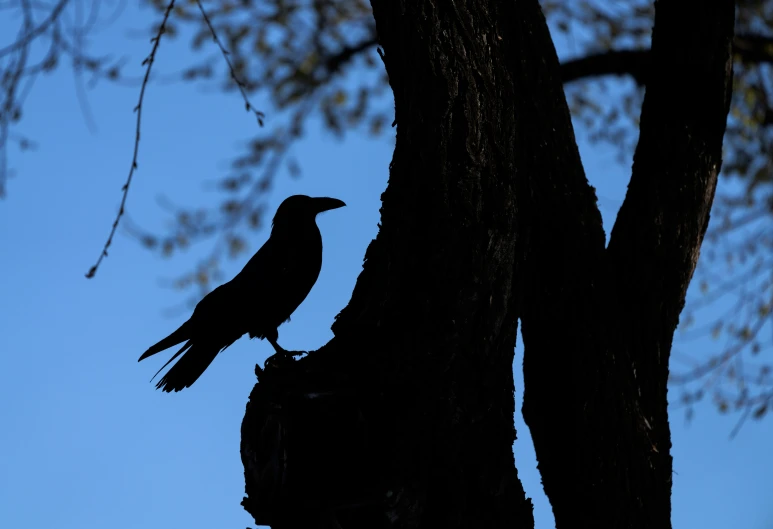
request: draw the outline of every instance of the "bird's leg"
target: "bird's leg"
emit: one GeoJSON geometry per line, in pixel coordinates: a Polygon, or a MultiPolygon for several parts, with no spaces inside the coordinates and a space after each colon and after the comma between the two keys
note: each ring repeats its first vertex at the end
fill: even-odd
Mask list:
{"type": "Polygon", "coordinates": [[[288,351],[281,347],[277,342],[276,338],[271,336],[267,336],[266,338],[273,347],[274,348],[276,353],[279,354],[285,355],[289,355],[288,351]]]}
{"type": "Polygon", "coordinates": [[[281,347],[277,342],[278,334],[278,330],[274,330],[266,334],[265,337],[275,350],[276,354],[266,359],[265,364],[266,368],[270,367],[277,368],[292,362],[293,357],[305,354],[305,352],[295,352],[288,351],[281,347]]]}
{"type": "Polygon", "coordinates": [[[269,333],[265,335],[266,338],[275,350],[276,354],[287,357],[300,356],[306,354],[306,351],[288,351],[283,348],[279,345],[277,341],[278,337],[278,332],[276,329],[269,333]]]}

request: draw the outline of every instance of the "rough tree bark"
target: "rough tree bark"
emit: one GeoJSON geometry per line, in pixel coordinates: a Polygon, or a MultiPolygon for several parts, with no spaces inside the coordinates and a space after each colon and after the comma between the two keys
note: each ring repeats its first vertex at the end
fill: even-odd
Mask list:
{"type": "Polygon", "coordinates": [[[561,83],[558,60],[537,0],[445,2],[426,0],[371,0],[383,57],[395,98],[397,137],[378,235],[370,245],[350,303],[336,318],[333,341],[299,361],[269,361],[250,397],[241,430],[247,496],[242,503],[258,523],[278,528],[473,527],[533,527],[531,508],[518,479],[511,449],[515,436],[512,368],[517,319],[522,321],[525,350],[524,415],[534,440],[545,490],[553,506],[557,527],[670,527],[671,466],[666,387],[669,347],[705,231],[721,158],[721,147],[731,87],[732,1],[658,0],[652,52],[653,69],[643,106],[641,136],[628,193],[607,248],[594,192],[584,176],[561,83]]]}
{"type": "MultiPolygon", "coordinates": [[[[721,162],[721,148],[732,87],[732,43],[735,4],[729,0],[707,3],[696,0],[658,0],[652,46],[653,67],[642,109],[640,135],[627,196],[619,213],[606,252],[598,241],[597,227],[565,206],[540,198],[539,193],[555,194],[549,183],[533,184],[543,215],[554,221],[538,234],[538,239],[557,243],[541,246],[542,256],[535,258],[522,314],[525,361],[524,415],[534,440],[544,485],[556,516],[557,528],[586,523],[608,527],[669,527],[672,472],[667,404],[668,361],[672,338],[704,236],[721,162]],[[566,226],[581,226],[595,234],[582,246],[565,251],[566,226]]],[[[561,195],[577,195],[580,190],[568,190],[561,195]]]]}

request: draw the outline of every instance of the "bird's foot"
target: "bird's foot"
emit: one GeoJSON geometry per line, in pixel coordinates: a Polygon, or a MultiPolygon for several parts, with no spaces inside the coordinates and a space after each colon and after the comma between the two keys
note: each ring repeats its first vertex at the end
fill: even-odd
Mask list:
{"type": "Polygon", "coordinates": [[[294,361],[294,357],[306,355],[309,353],[305,351],[288,351],[281,347],[277,342],[277,335],[270,335],[265,337],[275,350],[275,354],[269,357],[266,361],[265,366],[278,367],[282,365],[286,365],[290,362],[294,361]]]}
{"type": "Polygon", "coordinates": [[[295,361],[295,357],[306,355],[309,353],[305,351],[288,351],[283,349],[277,352],[266,359],[265,363],[265,367],[277,368],[279,367],[286,366],[295,361]]]}
{"type": "Polygon", "coordinates": [[[276,354],[288,357],[301,356],[309,353],[306,351],[289,351],[281,347],[277,342],[276,338],[272,336],[268,336],[267,339],[274,349],[276,354]]]}

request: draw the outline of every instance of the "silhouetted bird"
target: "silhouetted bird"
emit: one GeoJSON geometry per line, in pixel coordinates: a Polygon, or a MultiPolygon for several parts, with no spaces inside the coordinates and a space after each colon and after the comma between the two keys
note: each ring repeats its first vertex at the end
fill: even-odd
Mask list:
{"type": "Polygon", "coordinates": [[[232,280],[218,287],[208,294],[197,304],[191,317],[170,335],[151,347],[140,357],[139,361],[182,342],[187,342],[156,374],[179,356],[183,355],[160,380],[156,387],[167,392],[178,391],[193,384],[219,353],[248,332],[251,338],[266,338],[278,353],[287,353],[277,343],[279,325],[286,321],[306,297],[316,281],[320,272],[322,260],[322,238],[315,221],[317,213],[345,206],[343,201],[327,197],[314,198],[296,194],[283,201],[273,218],[271,235],[267,241],[232,280]]]}

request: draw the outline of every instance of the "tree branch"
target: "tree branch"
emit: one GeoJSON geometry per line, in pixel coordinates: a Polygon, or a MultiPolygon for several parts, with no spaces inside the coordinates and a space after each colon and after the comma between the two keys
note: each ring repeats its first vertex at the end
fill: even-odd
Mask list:
{"type": "Polygon", "coordinates": [[[670,486],[672,475],[671,443],[667,404],[668,365],[673,337],[705,235],[722,160],[722,144],[732,92],[734,0],[722,0],[706,3],[701,0],[662,0],[657,2],[652,40],[651,71],[658,73],[648,77],[641,115],[640,138],[635,152],[631,181],[611,234],[607,252],[607,273],[603,285],[607,298],[605,313],[610,325],[609,345],[617,364],[625,366],[632,372],[631,383],[637,397],[629,403],[632,420],[640,424],[645,437],[635,440],[645,450],[637,475],[631,475],[629,482],[637,485],[628,493],[637,498],[649,490],[658,500],[648,514],[652,519],[667,521],[670,517],[670,486]]]}
{"type": "Polygon", "coordinates": [[[773,63],[773,37],[768,37],[757,34],[741,34],[734,37],[734,53],[744,62],[773,63]]]}
{"type": "Polygon", "coordinates": [[[360,42],[354,45],[344,47],[337,53],[331,56],[326,59],[326,66],[328,73],[332,74],[336,72],[345,64],[350,61],[353,57],[366,50],[377,45],[378,43],[378,39],[374,28],[370,36],[364,39],[360,42]]]}
{"type": "Polygon", "coordinates": [[[46,32],[58,19],[69,0],[60,0],[53,8],[45,20],[33,28],[29,28],[22,36],[11,44],[5,47],[0,49],[0,58],[8,54],[26,47],[39,36],[46,32]]]}
{"type": "MultiPolygon", "coordinates": [[[[561,66],[561,72],[563,83],[569,83],[583,79],[613,75],[630,75],[641,87],[646,84],[651,57],[651,52],[647,49],[618,49],[584,56],[566,61],[561,66]]],[[[773,64],[773,38],[755,34],[744,34],[735,36],[733,50],[736,57],[743,62],[773,64]]]]}
{"type": "Polygon", "coordinates": [[[567,61],[561,64],[561,77],[564,84],[583,79],[611,75],[630,75],[640,85],[644,86],[649,68],[650,56],[650,50],[633,50],[616,50],[590,55],[567,61]]]}
{"type": "Polygon", "coordinates": [[[247,112],[252,112],[256,117],[258,123],[262,128],[265,114],[254,107],[250,101],[246,92],[246,84],[236,74],[234,67],[227,51],[219,38],[209,17],[200,0],[196,0],[197,5],[208,28],[214,41],[218,46],[224,59],[228,65],[231,78],[237,86],[242,96],[245,103],[245,108],[247,112]]]}
{"type": "Polygon", "coordinates": [[[117,215],[114,221],[108,238],[96,262],[85,275],[89,279],[94,277],[103,259],[108,255],[107,251],[111,244],[121,219],[125,212],[125,206],[132,178],[137,166],[140,137],[142,109],[145,91],[149,80],[152,67],[155,60],[156,53],[160,44],[161,38],[165,31],[166,25],[175,3],[175,0],[170,0],[163,17],[157,33],[151,40],[153,44],[151,51],[147,58],[143,61],[142,65],[146,67],[145,75],[143,79],[140,91],[138,103],[134,110],[137,114],[133,155],[127,179],[122,188],[122,198],[117,215]]]}
{"type": "MultiPolygon", "coordinates": [[[[29,41],[22,37],[17,42],[26,41],[27,43],[18,47],[18,55],[15,60],[11,60],[9,69],[3,73],[4,100],[0,108],[0,198],[5,197],[5,182],[8,176],[7,157],[7,144],[10,133],[11,122],[17,120],[20,113],[20,103],[17,99],[17,92],[26,67],[30,49],[29,41]]],[[[23,34],[29,36],[32,32],[33,13],[29,0],[21,1],[23,16],[23,34]]]]}

